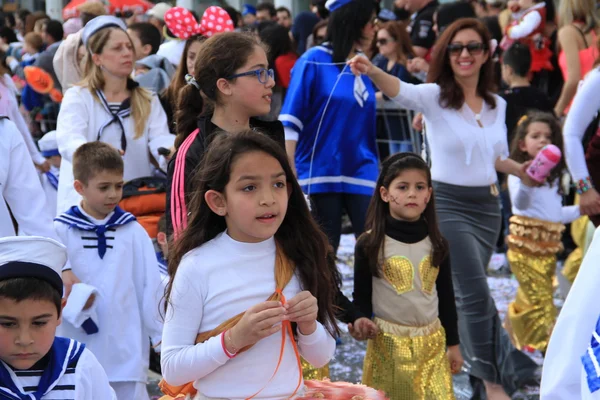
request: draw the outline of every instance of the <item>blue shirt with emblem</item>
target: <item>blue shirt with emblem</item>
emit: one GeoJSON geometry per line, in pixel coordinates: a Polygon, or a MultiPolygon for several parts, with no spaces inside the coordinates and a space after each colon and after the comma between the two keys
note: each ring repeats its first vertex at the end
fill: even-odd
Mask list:
{"type": "Polygon", "coordinates": [[[362,99],[362,107],[355,96],[355,77],[348,66],[315,64],[319,63],[332,63],[332,51],[328,44],[311,48],[297,61],[292,70],[291,80],[279,118],[286,129],[286,140],[293,139],[289,134],[290,129],[298,135],[295,159],[299,183],[307,194],[328,193],[340,193],[372,195],[375,187],[378,174],[378,162],[376,148],[376,104],[374,87],[369,78],[361,75],[364,85],[357,95],[362,99]]]}

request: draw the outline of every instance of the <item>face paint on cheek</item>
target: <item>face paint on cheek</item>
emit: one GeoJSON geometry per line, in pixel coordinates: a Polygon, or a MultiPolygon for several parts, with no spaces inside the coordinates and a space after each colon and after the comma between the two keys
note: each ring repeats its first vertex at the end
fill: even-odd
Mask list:
{"type": "Polygon", "coordinates": [[[398,205],[400,205],[400,204],[396,199],[395,197],[391,196],[389,196],[389,201],[390,203],[394,203],[398,205]]]}

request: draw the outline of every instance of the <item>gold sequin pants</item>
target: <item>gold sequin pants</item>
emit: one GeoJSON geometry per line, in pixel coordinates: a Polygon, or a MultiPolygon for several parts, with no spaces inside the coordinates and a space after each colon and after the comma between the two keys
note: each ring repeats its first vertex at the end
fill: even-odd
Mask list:
{"type": "Polygon", "coordinates": [[[551,331],[555,323],[557,312],[553,302],[553,280],[556,268],[556,253],[562,250],[561,235],[564,229],[564,225],[535,219],[517,216],[513,216],[510,220],[510,234],[508,238],[508,248],[507,256],[512,271],[519,282],[519,286],[515,300],[509,305],[508,316],[512,330],[512,336],[516,347],[520,349],[526,345],[544,352],[547,347],[551,331]]]}
{"type": "Polygon", "coordinates": [[[380,332],[375,339],[368,341],[364,363],[362,384],[384,391],[390,400],[455,400],[454,394],[450,366],[446,356],[446,343],[444,330],[439,320],[425,327],[415,327],[401,326],[375,317],[375,323],[380,327],[380,332]]]}
{"type": "Polygon", "coordinates": [[[330,377],[329,372],[329,364],[321,368],[317,368],[312,365],[302,358],[301,361],[302,362],[303,376],[304,380],[322,380],[330,377]]]}

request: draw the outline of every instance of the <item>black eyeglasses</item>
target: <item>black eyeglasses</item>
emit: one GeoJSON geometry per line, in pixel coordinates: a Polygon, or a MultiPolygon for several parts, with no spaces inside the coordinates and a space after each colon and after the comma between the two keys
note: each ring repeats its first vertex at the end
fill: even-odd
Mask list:
{"type": "Polygon", "coordinates": [[[376,42],[377,45],[382,46],[387,44],[391,41],[393,41],[392,39],[384,38],[380,39],[377,39],[376,42]]]}
{"type": "Polygon", "coordinates": [[[256,75],[259,82],[263,84],[267,84],[270,79],[274,80],[274,69],[269,69],[261,68],[256,70],[255,70],[237,74],[227,77],[228,80],[234,79],[239,77],[256,75]]]}
{"type": "Polygon", "coordinates": [[[480,55],[486,48],[484,44],[480,42],[471,42],[465,45],[460,43],[452,43],[448,45],[447,50],[451,55],[460,55],[465,48],[470,55],[480,55]]]}

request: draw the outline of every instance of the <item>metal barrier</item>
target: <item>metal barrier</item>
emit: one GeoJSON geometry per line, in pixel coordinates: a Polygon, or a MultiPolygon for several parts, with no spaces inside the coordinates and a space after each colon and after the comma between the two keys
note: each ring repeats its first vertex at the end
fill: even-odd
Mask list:
{"type": "Polygon", "coordinates": [[[377,141],[380,161],[388,155],[400,151],[411,151],[417,154],[421,154],[422,142],[422,135],[412,127],[412,121],[415,115],[414,111],[404,109],[392,101],[377,101],[377,141]]]}

